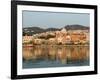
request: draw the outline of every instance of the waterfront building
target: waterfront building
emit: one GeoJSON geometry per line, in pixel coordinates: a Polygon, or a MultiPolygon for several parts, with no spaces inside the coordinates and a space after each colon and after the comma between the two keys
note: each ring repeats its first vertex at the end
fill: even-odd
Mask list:
{"type": "Polygon", "coordinates": [[[42,43],[42,39],[37,39],[39,38],[33,40],[34,45],[35,44],[41,44],[42,43]]]}
{"type": "Polygon", "coordinates": [[[48,40],[48,44],[56,44],[56,38],[51,38],[48,40]]]}
{"type": "Polygon", "coordinates": [[[26,36],[28,35],[24,36],[23,37],[22,42],[25,43],[30,43],[28,42],[32,41],[33,37],[31,36],[26,36]]]}

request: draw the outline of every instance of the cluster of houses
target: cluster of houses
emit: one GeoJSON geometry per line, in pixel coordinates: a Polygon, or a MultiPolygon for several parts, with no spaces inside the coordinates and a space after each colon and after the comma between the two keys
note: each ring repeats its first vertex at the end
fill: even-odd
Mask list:
{"type": "Polygon", "coordinates": [[[36,34],[35,34],[32,36],[26,36],[28,35],[23,36],[23,44],[25,44],[30,45],[28,44],[32,45],[45,44],[53,45],[51,44],[89,44],[89,30],[68,30],[68,32],[65,28],[61,28],[63,29],[59,31],[52,31],[36,34]],[[50,37],[46,38],[49,34],[50,37]]]}

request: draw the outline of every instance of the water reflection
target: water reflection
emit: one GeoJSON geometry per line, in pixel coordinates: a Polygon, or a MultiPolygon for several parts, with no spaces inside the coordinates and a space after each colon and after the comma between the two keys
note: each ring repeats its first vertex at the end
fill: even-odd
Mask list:
{"type": "Polygon", "coordinates": [[[38,46],[39,45],[32,47],[23,47],[23,68],[34,68],[49,67],[53,67],[68,66],[80,66],[89,65],[89,46],[74,46],[76,45],[72,46],[73,45],[69,46],[61,46],[63,45],[55,46],[57,45],[53,46],[46,46],[48,45],[38,46]]]}

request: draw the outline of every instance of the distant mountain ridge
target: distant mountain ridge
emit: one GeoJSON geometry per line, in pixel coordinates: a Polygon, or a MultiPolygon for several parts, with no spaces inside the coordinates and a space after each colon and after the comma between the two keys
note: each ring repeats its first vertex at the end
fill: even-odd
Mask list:
{"type": "Polygon", "coordinates": [[[81,25],[66,25],[65,28],[67,30],[85,30],[89,29],[89,27],[81,25]]]}
{"type": "Polygon", "coordinates": [[[59,31],[63,28],[65,28],[67,30],[89,30],[89,27],[81,25],[67,25],[61,28],[49,28],[45,29],[38,27],[29,27],[23,28],[23,33],[26,33],[30,35],[38,33],[46,32],[51,31],[59,31]]]}

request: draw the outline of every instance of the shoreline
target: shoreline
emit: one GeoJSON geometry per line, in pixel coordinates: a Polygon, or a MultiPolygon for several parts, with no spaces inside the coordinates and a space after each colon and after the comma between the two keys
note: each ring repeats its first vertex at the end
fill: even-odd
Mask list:
{"type": "Polygon", "coordinates": [[[53,47],[60,46],[64,46],[62,47],[69,46],[91,46],[88,44],[72,44],[60,45],[48,45],[44,44],[40,45],[30,45],[26,44],[28,45],[22,45],[22,47],[34,47],[38,46],[36,47],[41,46],[41,47],[48,46],[53,47]]]}

